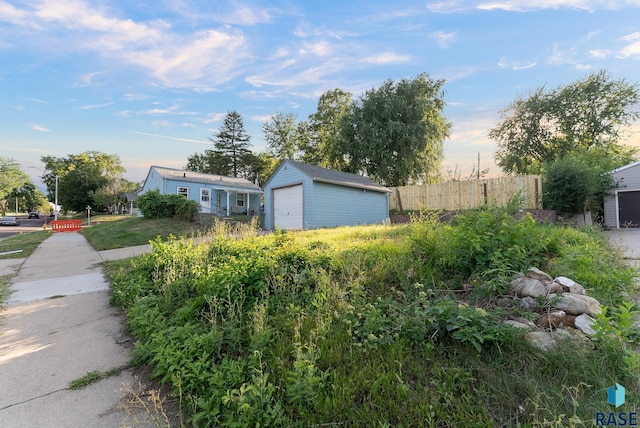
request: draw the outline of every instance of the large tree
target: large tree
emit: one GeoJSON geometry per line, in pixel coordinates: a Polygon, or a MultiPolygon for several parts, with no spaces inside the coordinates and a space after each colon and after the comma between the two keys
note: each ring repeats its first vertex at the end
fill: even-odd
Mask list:
{"type": "Polygon", "coordinates": [[[350,172],[364,174],[387,186],[402,186],[418,180],[431,181],[440,175],[444,139],[449,136],[451,124],[441,115],[445,105],[443,88],[444,80],[432,80],[424,73],[413,79],[404,79],[398,82],[388,80],[380,88],[367,91],[358,101],[352,103],[349,113],[342,118],[342,124],[339,135],[339,150],[348,162],[345,169],[350,172]]]}
{"type": "Polygon", "coordinates": [[[0,200],[2,215],[6,214],[8,197],[16,190],[20,189],[26,184],[31,182],[31,181],[27,174],[22,171],[19,164],[13,159],[7,158],[0,156],[0,200]]]}
{"type": "Polygon", "coordinates": [[[91,194],[101,187],[105,186],[111,180],[120,176],[126,170],[122,167],[118,155],[111,155],[96,151],[89,151],[74,155],[69,155],[65,158],[46,156],[41,157],[46,172],[42,180],[47,186],[50,200],[55,200],[56,176],[58,180],[58,203],[63,206],[65,210],[82,211],[89,205],[94,203],[91,194]]]}
{"type": "Polygon", "coordinates": [[[218,152],[228,157],[230,172],[235,177],[242,176],[243,167],[246,163],[246,157],[251,154],[250,146],[250,137],[245,130],[242,117],[237,111],[230,111],[225,117],[222,125],[214,135],[215,139],[209,138],[214,144],[214,146],[218,152]]]}
{"type": "Polygon", "coordinates": [[[342,152],[339,146],[339,138],[342,121],[349,113],[352,98],[352,94],[338,88],[326,92],[320,96],[316,112],[310,116],[305,128],[301,128],[301,149],[302,153],[301,160],[312,164],[335,169],[344,169],[346,165],[342,152]]]}
{"type": "Polygon", "coordinates": [[[271,119],[263,124],[262,129],[265,140],[267,143],[268,150],[276,159],[287,159],[292,160],[297,158],[300,150],[300,140],[301,136],[299,130],[299,126],[297,122],[297,115],[293,113],[287,113],[277,112],[271,119]]]}
{"type": "Polygon", "coordinates": [[[627,135],[630,125],[640,117],[639,105],[640,95],[638,84],[632,84],[623,79],[615,80],[605,71],[599,71],[569,85],[547,90],[543,87],[535,90],[526,97],[519,97],[506,109],[500,113],[500,122],[489,132],[489,137],[497,141],[498,149],[496,156],[497,163],[507,173],[540,173],[544,165],[577,151],[597,150],[607,156],[618,160],[617,164],[624,163],[635,150],[620,143],[627,135]]]}

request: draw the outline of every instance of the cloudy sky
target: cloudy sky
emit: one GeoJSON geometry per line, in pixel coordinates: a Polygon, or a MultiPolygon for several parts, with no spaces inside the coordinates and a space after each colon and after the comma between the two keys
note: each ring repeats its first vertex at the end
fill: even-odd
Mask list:
{"type": "MultiPolygon", "coordinates": [[[[119,155],[129,180],[142,182],[150,165],[183,168],[188,156],[211,147],[208,137],[217,130],[225,114],[233,109],[241,113],[255,151],[265,150],[261,125],[277,112],[294,113],[302,120],[315,111],[320,94],[338,87],[357,96],[389,79],[412,78],[424,72],[437,79],[444,79],[447,104],[445,115],[453,124],[452,137],[445,142],[445,168],[468,174],[480,155],[482,169],[488,167],[492,176],[501,173],[494,163],[495,143],[487,138],[488,130],[497,124],[498,113],[517,97],[542,86],[553,88],[573,82],[601,69],[633,83],[640,81],[640,0],[477,0],[427,1],[330,0],[297,2],[289,0],[223,2],[206,0],[0,0],[0,156],[14,158],[37,182],[43,154],[61,157],[90,150],[119,155]]],[[[626,142],[640,147],[640,135],[626,142]]]]}

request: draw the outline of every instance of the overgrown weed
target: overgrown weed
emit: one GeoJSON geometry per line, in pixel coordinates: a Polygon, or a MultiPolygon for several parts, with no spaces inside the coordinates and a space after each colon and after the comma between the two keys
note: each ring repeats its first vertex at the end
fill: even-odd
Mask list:
{"type": "Polygon", "coordinates": [[[155,376],[171,388],[191,426],[311,426],[316,425],[379,426],[572,426],[587,421],[607,402],[599,393],[615,382],[624,382],[631,400],[638,397],[638,360],[628,351],[637,334],[628,326],[634,307],[624,305],[633,274],[620,264],[597,233],[536,224],[529,215],[516,220],[506,210],[488,209],[462,215],[452,224],[441,224],[435,216],[423,215],[408,226],[379,226],[335,229],[295,233],[280,231],[265,236],[224,223],[215,224],[206,243],[196,245],[190,240],[154,241],[152,253],[108,268],[113,278],[114,301],[127,310],[132,332],[139,338],[134,352],[137,363],[153,365],[155,376]],[[506,311],[493,303],[506,289],[511,274],[532,266],[543,267],[553,274],[572,276],[596,296],[608,296],[612,309],[601,323],[607,325],[615,340],[595,340],[595,350],[567,344],[557,354],[543,354],[525,345],[521,332],[501,322],[506,311]],[[611,264],[605,270],[598,256],[611,264]],[[600,271],[588,268],[590,260],[600,271]]]}

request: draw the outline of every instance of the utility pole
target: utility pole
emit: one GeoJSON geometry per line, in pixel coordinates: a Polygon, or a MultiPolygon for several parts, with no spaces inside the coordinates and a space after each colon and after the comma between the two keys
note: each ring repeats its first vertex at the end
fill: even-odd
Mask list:
{"type": "Polygon", "coordinates": [[[478,158],[477,175],[477,180],[480,180],[480,152],[478,152],[478,158]]]}

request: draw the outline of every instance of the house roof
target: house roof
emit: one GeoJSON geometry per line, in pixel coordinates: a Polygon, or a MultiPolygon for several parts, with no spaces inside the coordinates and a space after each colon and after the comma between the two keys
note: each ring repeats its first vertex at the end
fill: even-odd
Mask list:
{"type": "Polygon", "coordinates": [[[631,163],[620,167],[610,172],[612,173],[616,173],[633,167],[640,165],[640,161],[636,161],[631,163]]]}
{"type": "Polygon", "coordinates": [[[277,169],[281,168],[286,164],[290,164],[309,177],[314,181],[322,182],[349,187],[359,188],[379,192],[391,192],[389,189],[377,183],[366,177],[359,175],[320,167],[304,163],[291,160],[283,160],[277,169]]]}
{"type": "Polygon", "coordinates": [[[182,170],[175,169],[157,166],[150,167],[154,170],[163,178],[178,181],[194,183],[208,184],[214,187],[218,186],[222,188],[234,190],[240,190],[252,193],[262,193],[261,188],[257,185],[244,178],[233,177],[182,170]]]}

